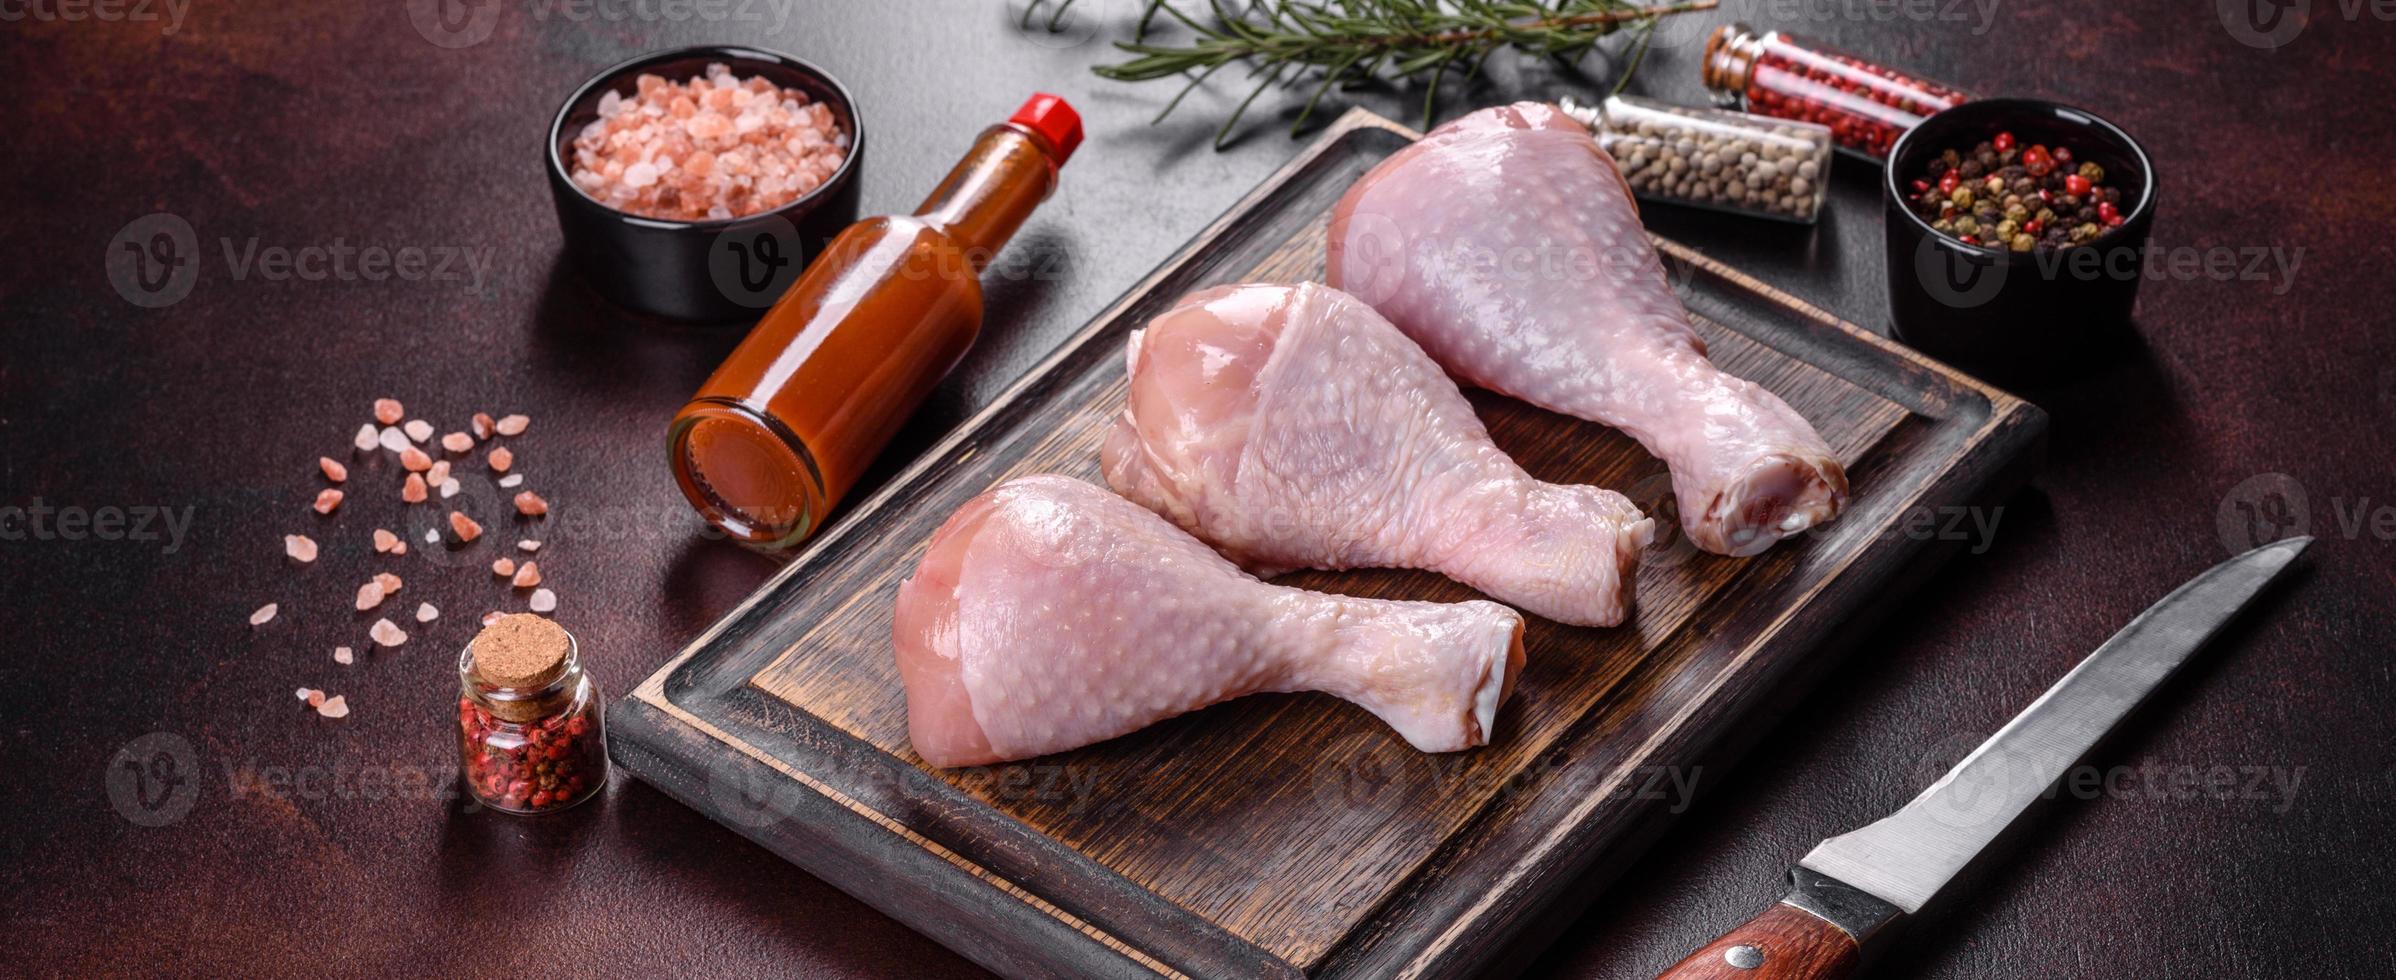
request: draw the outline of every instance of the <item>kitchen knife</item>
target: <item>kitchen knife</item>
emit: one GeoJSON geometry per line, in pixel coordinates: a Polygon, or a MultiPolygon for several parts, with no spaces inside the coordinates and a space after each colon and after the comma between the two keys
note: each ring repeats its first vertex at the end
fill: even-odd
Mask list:
{"type": "Polygon", "coordinates": [[[1874,936],[1900,916],[1916,912],[2036,799],[2043,795],[2083,754],[2285,569],[2313,540],[2298,536],[2257,548],[2202,573],[2142,613],[1916,798],[1888,818],[1817,844],[1792,873],[1794,890],[1777,904],[1666,970],[1658,980],[1808,980],[1849,975],[1874,936]]]}

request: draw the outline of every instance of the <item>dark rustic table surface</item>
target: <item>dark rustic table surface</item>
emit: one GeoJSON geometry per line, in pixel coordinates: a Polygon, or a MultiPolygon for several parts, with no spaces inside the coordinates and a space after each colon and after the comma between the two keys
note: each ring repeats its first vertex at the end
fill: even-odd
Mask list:
{"type": "MultiPolygon", "coordinates": [[[[524,602],[479,570],[488,555],[376,558],[364,542],[374,526],[409,529],[386,460],[354,469],[352,501],[330,518],[311,512],[318,455],[339,457],[378,395],[450,431],[476,410],[530,414],[517,465],[555,505],[540,560],[593,669],[614,692],[629,688],[768,577],[770,562],[694,532],[661,458],[663,422],[738,338],[738,329],[667,326],[611,309],[565,269],[540,161],[541,134],[560,98],[598,68],[640,52],[705,40],[755,43],[817,60],[853,86],[874,134],[862,191],[868,213],[910,208],[972,137],[1036,87],[1069,95],[1089,118],[1089,139],[992,284],[984,341],[914,421],[882,472],[957,424],[1294,152],[1287,105],[1268,97],[1228,153],[1207,146],[1233,89],[1198,93],[1164,126],[1146,124],[1169,91],[1093,78],[1133,0],[1088,0],[1061,33],[1018,31],[1003,0],[733,0],[723,5],[485,1],[441,19],[434,3],[31,2],[0,5],[6,151],[0,376],[0,707],[0,965],[27,973],[971,975],[971,965],[621,772],[601,800],[555,820],[466,812],[451,800],[453,657],[481,612],[524,602]],[[373,566],[407,579],[391,610],[443,609],[398,650],[370,652],[350,593],[373,566]],[[327,721],[292,700],[299,686],[345,695],[354,713],[327,721]],[[324,545],[314,565],[286,561],[280,537],[305,532],[324,545]],[[281,616],[255,629],[245,619],[271,600],[281,616]]],[[[1667,29],[1634,90],[1697,102],[1697,39],[1732,17],[1815,35],[1979,92],[2049,96],[2101,111],[2144,139],[2166,191],[2138,319],[2146,349],[2071,387],[2028,393],[2054,416],[2045,471],[1985,524],[1735,769],[1707,769],[1678,821],[1535,961],[1543,975],[1649,975],[1777,897],[1786,868],[1815,841],[1890,811],[2146,604],[2250,539],[2303,528],[2321,539],[2301,573],[2091,759],[2095,775],[2042,808],[1887,953],[1885,977],[2358,977],[2396,974],[2396,722],[2396,438],[2396,333],[2388,328],[2395,26],[2370,5],[2314,0],[2307,20],[2244,0],[1736,2],[1667,29]]],[[[1853,321],[1886,329],[1879,207],[1871,169],[1843,162],[1820,226],[1796,230],[1651,207],[1654,227],[1853,321]]],[[[1451,86],[1441,110],[1601,87],[1614,67],[1600,54],[1574,74],[1501,56],[1483,83],[1451,86]]],[[[1407,94],[1364,93],[1355,102],[1403,116],[1407,94]]]]}

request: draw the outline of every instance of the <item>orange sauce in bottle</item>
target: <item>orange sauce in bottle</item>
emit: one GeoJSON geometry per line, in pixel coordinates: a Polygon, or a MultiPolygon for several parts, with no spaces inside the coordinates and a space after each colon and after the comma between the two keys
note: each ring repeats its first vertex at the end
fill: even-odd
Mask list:
{"type": "Polygon", "coordinates": [[[669,450],[678,485],[703,517],[738,540],[761,548],[786,549],[811,535],[937,383],[956,365],[978,336],[982,315],[981,271],[1056,185],[1058,170],[1081,139],[1079,116],[1056,96],[1036,95],[1006,123],[988,129],[912,215],[870,218],[847,228],[831,242],[678,414],[669,431],[669,450]]]}

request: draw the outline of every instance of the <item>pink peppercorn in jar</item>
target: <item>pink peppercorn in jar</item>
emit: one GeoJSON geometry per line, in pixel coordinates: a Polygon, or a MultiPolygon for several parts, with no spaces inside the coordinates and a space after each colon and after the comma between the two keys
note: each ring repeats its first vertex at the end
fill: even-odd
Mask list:
{"type": "Polygon", "coordinates": [[[1875,161],[1884,160],[1899,137],[1929,116],[1967,100],[1969,96],[1947,84],[1907,75],[1799,36],[1732,23],[1719,28],[1709,37],[1701,66],[1705,85],[1727,104],[1758,114],[1817,123],[1829,127],[1836,143],[1844,150],[1875,161]]]}
{"type": "Polygon", "coordinates": [[[539,615],[513,614],[501,618],[478,634],[459,658],[461,693],[459,704],[461,777],[470,793],[482,804],[509,813],[529,814],[558,811],[588,799],[606,784],[609,768],[604,742],[601,691],[580,666],[576,642],[562,627],[539,615]]]}

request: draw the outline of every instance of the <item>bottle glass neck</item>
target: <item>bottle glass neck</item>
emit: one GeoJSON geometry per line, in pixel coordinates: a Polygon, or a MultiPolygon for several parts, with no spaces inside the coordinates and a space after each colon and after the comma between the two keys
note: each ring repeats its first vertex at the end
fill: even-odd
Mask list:
{"type": "Polygon", "coordinates": [[[967,153],[915,211],[915,215],[941,228],[962,248],[967,250],[977,275],[1055,187],[1057,168],[1041,140],[1012,126],[1000,125],[985,131],[967,153]]]}

